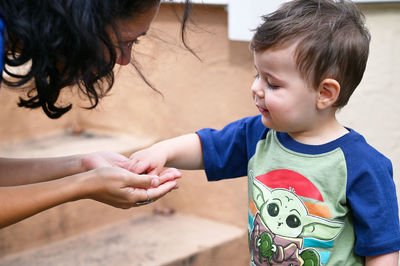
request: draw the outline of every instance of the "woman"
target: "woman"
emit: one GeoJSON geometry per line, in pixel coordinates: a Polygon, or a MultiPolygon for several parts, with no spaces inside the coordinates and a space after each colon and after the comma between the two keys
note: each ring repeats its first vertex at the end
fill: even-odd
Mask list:
{"type": "MultiPolygon", "coordinates": [[[[2,83],[8,87],[29,88],[26,98],[20,98],[19,106],[29,108],[41,108],[47,116],[54,119],[60,117],[71,109],[71,105],[60,106],[56,103],[62,89],[71,85],[76,85],[90,101],[92,108],[96,107],[100,98],[106,95],[114,83],[113,69],[115,64],[126,65],[131,62],[131,49],[141,36],[145,35],[158,12],[161,0],[93,0],[89,1],[73,0],[14,0],[12,1],[0,1],[0,49],[5,53],[0,58],[0,67],[4,72],[2,83]],[[20,66],[30,64],[29,72],[23,74],[14,74],[11,68],[20,66]]],[[[174,178],[180,178],[180,173],[175,169],[168,169],[158,176],[150,175],[136,175],[124,169],[127,157],[111,152],[100,152],[91,154],[54,158],[32,159],[16,159],[0,158],[0,228],[19,221],[42,211],[63,203],[80,199],[91,199],[121,208],[129,208],[152,202],[178,186],[174,178]]],[[[185,24],[188,18],[190,3],[186,0],[182,26],[182,39],[184,43],[185,24]]]]}

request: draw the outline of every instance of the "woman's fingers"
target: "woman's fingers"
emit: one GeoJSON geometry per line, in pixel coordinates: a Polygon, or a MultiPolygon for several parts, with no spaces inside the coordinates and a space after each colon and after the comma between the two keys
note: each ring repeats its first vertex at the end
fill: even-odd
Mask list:
{"type": "Polygon", "coordinates": [[[162,197],[174,189],[178,189],[178,185],[176,181],[168,181],[155,188],[145,189],[136,189],[135,191],[136,197],[134,204],[134,206],[139,206],[151,203],[156,200],[162,197]]]}
{"type": "Polygon", "coordinates": [[[155,188],[151,188],[147,190],[148,195],[150,200],[156,200],[162,197],[171,191],[178,188],[178,184],[176,181],[172,180],[168,181],[155,188]]]}
{"type": "Polygon", "coordinates": [[[142,188],[146,189],[152,187],[157,187],[160,183],[160,179],[158,176],[154,175],[142,175],[136,174],[129,172],[127,172],[126,182],[126,186],[137,188],[142,188]]]}
{"type": "Polygon", "coordinates": [[[135,174],[125,169],[116,167],[110,167],[97,169],[93,173],[97,174],[91,179],[92,185],[88,186],[93,188],[93,184],[100,184],[89,197],[95,200],[103,202],[113,206],[126,209],[132,207],[150,203],[155,200],[163,196],[172,190],[177,188],[178,184],[174,179],[180,177],[180,172],[176,169],[168,169],[163,172],[161,177],[154,175],[143,175],[135,174]],[[101,183],[98,178],[102,181],[101,183]]]}

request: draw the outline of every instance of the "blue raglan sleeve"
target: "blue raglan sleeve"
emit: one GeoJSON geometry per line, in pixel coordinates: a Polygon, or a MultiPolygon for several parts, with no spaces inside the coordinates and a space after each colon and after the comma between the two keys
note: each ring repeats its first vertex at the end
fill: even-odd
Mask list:
{"type": "Polygon", "coordinates": [[[400,231],[397,199],[392,167],[390,160],[385,157],[365,142],[365,145],[359,142],[352,144],[359,147],[348,148],[346,152],[346,160],[348,172],[347,197],[352,210],[356,239],[355,252],[362,256],[373,256],[385,254],[400,250],[400,231]]]}
{"type": "Polygon", "coordinates": [[[247,166],[249,158],[253,155],[259,138],[266,129],[262,124],[260,116],[256,116],[252,117],[248,117],[231,123],[220,130],[217,130],[209,128],[202,129],[196,132],[199,136],[202,144],[204,164],[206,174],[209,181],[215,181],[223,179],[239,177],[247,175],[247,166]]]}

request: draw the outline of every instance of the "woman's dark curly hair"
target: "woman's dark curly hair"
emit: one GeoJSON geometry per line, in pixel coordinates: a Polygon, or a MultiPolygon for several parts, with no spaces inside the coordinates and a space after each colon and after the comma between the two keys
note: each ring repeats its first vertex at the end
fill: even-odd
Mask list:
{"type": "MultiPolygon", "coordinates": [[[[78,85],[79,89],[87,96],[91,104],[90,109],[96,107],[100,98],[106,95],[113,85],[114,81],[113,69],[117,59],[116,48],[106,29],[111,27],[119,37],[116,26],[116,21],[144,13],[160,3],[160,0],[13,0],[9,1],[0,1],[0,16],[4,22],[6,30],[4,35],[6,46],[4,57],[4,72],[10,77],[4,77],[3,82],[6,86],[15,87],[32,86],[27,94],[27,99],[20,98],[19,106],[29,108],[42,108],[49,118],[58,118],[71,109],[72,105],[62,107],[56,106],[61,90],[65,87],[72,85],[78,85]],[[23,74],[15,74],[8,68],[21,66],[28,63],[32,64],[29,71],[23,74]],[[30,85],[32,81],[34,85],[30,85]]],[[[186,0],[184,13],[182,21],[182,40],[186,46],[184,33],[190,10],[190,1],[186,0]]]]}

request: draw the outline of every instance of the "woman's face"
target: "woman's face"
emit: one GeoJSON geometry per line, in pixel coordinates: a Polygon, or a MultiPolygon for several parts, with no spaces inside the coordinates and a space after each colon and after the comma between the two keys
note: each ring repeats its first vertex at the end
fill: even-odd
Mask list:
{"type": "Polygon", "coordinates": [[[138,43],[140,37],[146,35],[146,34],[150,27],[150,25],[157,15],[159,10],[159,3],[144,13],[136,15],[132,18],[122,19],[117,21],[116,25],[120,35],[121,47],[118,43],[114,35],[112,35],[115,42],[117,58],[116,63],[120,65],[126,65],[130,63],[132,46],[138,43]]]}

